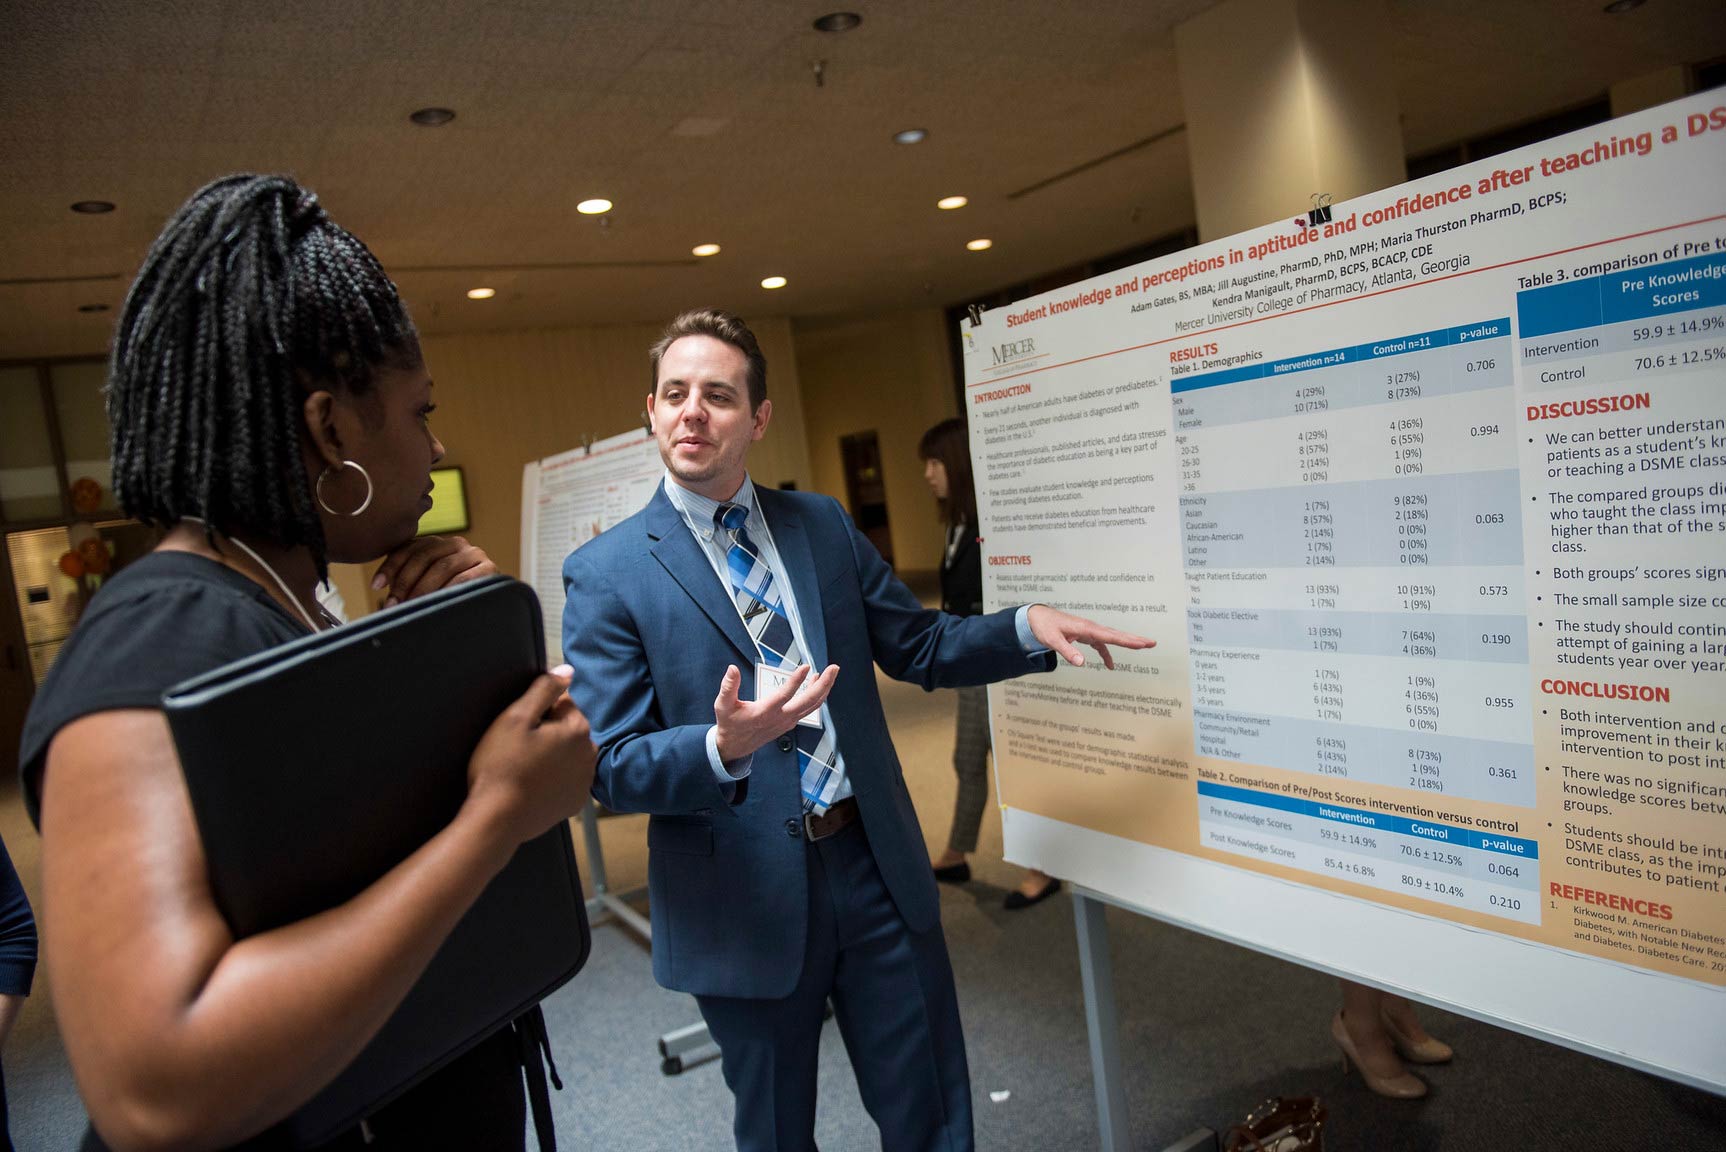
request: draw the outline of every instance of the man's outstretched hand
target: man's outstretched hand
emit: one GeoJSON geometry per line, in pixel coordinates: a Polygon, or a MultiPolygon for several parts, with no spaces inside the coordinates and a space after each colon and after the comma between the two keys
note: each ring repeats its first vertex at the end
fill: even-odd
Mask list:
{"type": "Polygon", "coordinates": [[[1087,645],[1098,652],[1106,668],[1114,669],[1110,646],[1128,650],[1140,650],[1154,647],[1156,641],[1100,625],[1093,621],[1055,609],[1043,604],[1035,604],[1029,610],[1026,621],[1036,639],[1074,666],[1083,666],[1085,658],[1078,645],[1087,645]]]}
{"type": "Polygon", "coordinates": [[[792,730],[800,719],[817,711],[832,689],[839,671],[837,665],[830,665],[817,677],[812,678],[810,665],[799,666],[782,685],[755,701],[744,701],[739,698],[741,674],[737,666],[731,665],[725,672],[715,704],[715,745],[722,760],[729,763],[750,755],[767,742],[792,730]]]}

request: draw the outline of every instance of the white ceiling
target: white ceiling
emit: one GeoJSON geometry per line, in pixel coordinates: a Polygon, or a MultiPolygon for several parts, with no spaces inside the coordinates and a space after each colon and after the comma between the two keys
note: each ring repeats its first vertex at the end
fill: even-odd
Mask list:
{"type": "MultiPolygon", "coordinates": [[[[198,0],[0,0],[0,358],[101,352],[114,314],[79,314],[79,304],[117,304],[160,222],[201,182],[234,170],[287,170],[318,191],[334,216],[366,240],[398,279],[427,332],[656,320],[698,302],[759,314],[814,315],[952,303],[1181,229],[1194,219],[1183,132],[1023,197],[1011,193],[1183,123],[1171,29],[1215,0],[1148,0],[1054,5],[1042,0],[877,4],[862,0],[639,0],[625,5],[543,0],[297,0],[293,4],[198,0]],[[813,31],[812,19],[842,3],[864,15],[862,27],[838,36],[813,31]],[[453,124],[432,130],[409,124],[408,112],[432,104],[457,110],[453,124]],[[599,194],[617,202],[605,225],[573,212],[575,202],[599,194]],[[111,199],[119,209],[103,217],[71,214],[69,203],[111,199]],[[914,125],[930,132],[922,145],[894,145],[891,133],[914,125]],[[952,192],[970,196],[969,208],[939,213],[933,201],[952,192]],[[689,248],[710,239],[725,246],[721,256],[697,263],[689,248]],[[464,290],[483,283],[499,290],[491,302],[468,302],[464,290]],[[975,255],[962,246],[978,235],[995,239],[995,249],[975,255]],[[769,273],[791,279],[778,294],[756,286],[769,273]]],[[[1726,7],[1717,0],[1654,0],[1622,17],[1602,14],[1603,0],[1389,0],[1406,145],[1411,154],[1593,98],[1621,79],[1726,54],[1726,7]]]]}

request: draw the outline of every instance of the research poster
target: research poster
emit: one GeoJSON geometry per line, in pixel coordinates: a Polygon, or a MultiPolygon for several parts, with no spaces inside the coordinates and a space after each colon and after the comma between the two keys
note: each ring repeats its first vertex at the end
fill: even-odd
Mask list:
{"type": "Polygon", "coordinates": [[[548,658],[561,663],[564,596],[561,575],[562,564],[569,553],[647,505],[664,472],[654,437],[644,429],[636,429],[524,465],[522,509],[521,569],[540,599],[548,658]]]}
{"type": "Polygon", "coordinates": [[[1295,218],[988,312],[960,328],[990,608],[1043,600],[1157,639],[1156,649],[991,689],[1000,802],[1075,830],[1146,844],[1461,926],[1460,943],[1487,933],[1712,988],[1726,986],[1726,157],[1726,96],[1716,91],[1331,207],[1328,219],[1295,218]]]}

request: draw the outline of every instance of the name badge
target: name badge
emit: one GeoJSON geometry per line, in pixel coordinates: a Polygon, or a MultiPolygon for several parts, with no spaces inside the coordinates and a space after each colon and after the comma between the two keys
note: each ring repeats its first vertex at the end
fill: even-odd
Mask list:
{"type": "MultiPolygon", "coordinates": [[[[791,672],[758,662],[756,668],[757,701],[778,690],[790,679],[791,672]]],[[[797,721],[798,725],[818,729],[822,727],[819,717],[821,711],[817,710],[797,721]]],[[[812,669],[794,699],[800,698],[809,691],[810,687],[817,678],[812,669]]]]}

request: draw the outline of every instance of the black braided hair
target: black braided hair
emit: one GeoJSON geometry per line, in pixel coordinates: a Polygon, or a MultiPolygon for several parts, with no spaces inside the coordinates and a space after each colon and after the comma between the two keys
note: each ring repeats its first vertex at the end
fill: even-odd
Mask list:
{"type": "Polygon", "coordinates": [[[377,367],[413,367],[420,359],[417,333],[393,284],[364,244],[327,217],[314,195],[284,176],[235,175],[215,181],[196,192],[170,219],[148,252],[119,316],[110,362],[107,395],[116,495],[127,515],[168,526],[187,516],[202,517],[212,540],[214,531],[312,551],[321,580],[327,574],[326,544],[301,455],[302,405],[309,388],[339,388],[357,396],[369,392],[377,367]]]}

